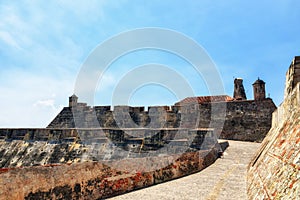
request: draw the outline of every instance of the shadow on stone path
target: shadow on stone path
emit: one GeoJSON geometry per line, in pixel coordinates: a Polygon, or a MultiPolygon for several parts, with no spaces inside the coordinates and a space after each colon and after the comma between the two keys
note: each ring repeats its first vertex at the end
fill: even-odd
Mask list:
{"type": "Polygon", "coordinates": [[[198,173],[185,177],[143,189],[135,191],[109,199],[112,200],[130,200],[135,199],[152,200],[156,199],[167,200],[180,200],[184,199],[203,200],[242,200],[247,199],[246,190],[246,174],[247,166],[255,152],[259,149],[260,144],[256,143],[233,141],[229,141],[229,146],[224,154],[224,158],[218,159],[213,165],[198,173]]]}

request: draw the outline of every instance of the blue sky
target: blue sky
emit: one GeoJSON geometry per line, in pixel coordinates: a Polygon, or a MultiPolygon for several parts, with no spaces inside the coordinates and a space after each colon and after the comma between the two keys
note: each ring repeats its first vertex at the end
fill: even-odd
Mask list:
{"type": "MultiPolygon", "coordinates": [[[[232,95],[233,89],[233,77],[243,77],[248,99],[252,99],[252,83],[259,77],[267,83],[267,91],[278,106],[283,101],[285,74],[294,56],[299,55],[300,39],[299,35],[300,3],[295,0],[260,1],[220,0],[213,1],[207,0],[164,1],[152,0],[147,1],[143,0],[65,1],[32,1],[0,1],[0,83],[1,101],[0,127],[45,127],[62,108],[68,104],[68,96],[72,95],[76,78],[84,61],[97,46],[109,38],[119,33],[133,29],[147,27],[159,27],[178,31],[195,40],[204,48],[216,65],[222,77],[226,94],[232,95]]],[[[194,89],[194,94],[200,96],[209,94],[202,79],[194,75],[185,61],[165,52],[146,50],[124,56],[114,63],[105,73],[95,94],[95,105],[107,105],[111,104],[112,91],[122,76],[137,66],[147,63],[159,63],[170,66],[188,80],[194,89]]],[[[133,93],[132,97],[128,102],[133,105],[154,105],[163,104],[170,105],[177,101],[176,95],[166,88],[154,84],[141,87],[133,93]]]]}

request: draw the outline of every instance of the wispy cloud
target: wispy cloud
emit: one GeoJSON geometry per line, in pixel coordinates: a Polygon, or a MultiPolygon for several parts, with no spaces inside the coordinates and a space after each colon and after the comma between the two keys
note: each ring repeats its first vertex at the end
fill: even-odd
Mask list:
{"type": "Polygon", "coordinates": [[[0,74],[1,85],[0,88],[1,99],[0,110],[0,127],[45,127],[54,117],[58,113],[62,107],[67,105],[68,101],[68,95],[72,93],[74,78],[65,73],[65,79],[56,79],[51,76],[42,75],[37,72],[27,72],[22,69],[9,69],[0,74]]]}
{"type": "Polygon", "coordinates": [[[2,95],[0,107],[0,127],[45,127],[67,102],[68,95],[72,94],[74,89],[74,83],[81,64],[90,50],[85,51],[87,38],[82,34],[82,30],[96,22],[102,21],[104,17],[103,8],[109,1],[91,1],[87,2],[79,1],[53,1],[46,4],[39,1],[26,1],[22,2],[12,2],[0,3],[0,41],[3,45],[0,46],[0,56],[1,60],[0,67],[0,92],[2,95]]]}
{"type": "Polygon", "coordinates": [[[39,100],[35,103],[33,105],[38,107],[39,106],[49,107],[53,109],[54,110],[56,110],[55,104],[54,106],[55,100],[53,99],[48,99],[46,100],[39,100]]]}
{"type": "Polygon", "coordinates": [[[15,40],[10,33],[2,31],[0,31],[0,40],[1,40],[7,44],[8,45],[12,47],[20,50],[21,48],[15,40]]]}
{"type": "Polygon", "coordinates": [[[111,74],[106,73],[106,74],[103,75],[100,80],[97,87],[97,91],[100,92],[110,89],[116,84],[117,80],[115,76],[111,74]]]}

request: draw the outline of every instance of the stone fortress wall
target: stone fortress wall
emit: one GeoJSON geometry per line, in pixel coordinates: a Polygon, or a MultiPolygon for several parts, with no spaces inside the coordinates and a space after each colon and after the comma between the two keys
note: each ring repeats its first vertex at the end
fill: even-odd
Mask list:
{"type": "Polygon", "coordinates": [[[167,154],[179,154],[187,152],[195,152],[201,150],[208,150],[217,144],[217,137],[212,129],[146,129],[142,130],[138,129],[128,129],[124,130],[116,129],[0,129],[0,168],[5,169],[20,167],[25,167],[41,165],[58,164],[68,164],[89,161],[119,160],[125,158],[139,158],[148,156],[161,156],[167,154]],[[145,138],[136,138],[131,135],[144,134],[145,138]]]}
{"type": "Polygon", "coordinates": [[[241,79],[235,79],[234,98],[225,95],[208,97],[189,97],[171,106],[157,106],[149,107],[147,112],[144,107],[115,106],[113,112],[110,106],[99,106],[91,107],[77,102],[78,98],[74,95],[69,98],[69,107],[65,107],[49,125],[46,129],[0,129],[0,157],[0,168],[40,165],[45,165],[55,163],[74,163],[82,161],[83,156],[88,160],[104,160],[107,156],[118,159],[118,155],[128,157],[137,156],[136,152],[156,151],[171,142],[175,143],[167,149],[168,153],[179,153],[181,148],[191,151],[198,151],[204,139],[218,137],[246,141],[261,141],[269,130],[271,125],[271,114],[276,108],[271,98],[265,98],[265,91],[264,82],[259,80],[254,83],[254,93],[259,92],[255,100],[247,100],[241,79]],[[226,113],[212,116],[211,110],[226,106],[226,113]],[[87,150],[92,150],[94,143],[101,147],[94,155],[84,156],[87,150]],[[126,151],[126,156],[115,150],[120,147],[126,151]],[[187,135],[192,136],[192,141],[188,141],[187,135]],[[263,90],[256,90],[257,86],[263,90]],[[189,113],[183,117],[183,113],[189,113]]]}
{"type": "Polygon", "coordinates": [[[164,182],[194,173],[198,172],[212,164],[217,158],[217,147],[210,150],[205,150],[194,152],[188,152],[183,154],[179,157],[175,155],[168,155],[157,157],[126,159],[114,163],[100,162],[86,162],[64,165],[51,165],[17,168],[2,172],[0,169],[0,200],[3,196],[7,200],[38,199],[103,199],[145,187],[164,182]],[[131,168],[140,164],[140,168],[130,172],[131,168]],[[128,171],[124,170],[117,170],[121,166],[129,169],[128,171]],[[150,167],[154,169],[146,171],[142,169],[150,167]]]}
{"type": "Polygon", "coordinates": [[[220,148],[214,131],[209,129],[146,129],[142,130],[134,129],[123,130],[117,129],[0,129],[1,138],[0,143],[0,199],[4,196],[6,200],[29,199],[98,199],[110,197],[184,176],[200,171],[210,165],[217,159],[220,148]],[[153,137],[147,137],[142,140],[129,136],[149,132],[153,137]],[[183,139],[174,139],[175,134],[184,137],[183,139]],[[80,141],[81,137],[85,137],[86,141],[80,141]],[[193,140],[186,139],[189,134],[193,140]],[[127,130],[131,135],[125,135],[127,130]],[[100,138],[102,134],[106,136],[100,138]]]}
{"type": "Polygon", "coordinates": [[[163,182],[198,172],[212,164],[218,157],[220,147],[214,130],[210,129],[166,128],[146,128],[142,129],[132,128],[123,129],[115,128],[86,128],[68,129],[60,128],[54,129],[49,128],[45,129],[0,129],[0,198],[15,199],[102,199],[163,182]],[[144,138],[132,137],[143,134],[144,138]]]}
{"type": "Polygon", "coordinates": [[[262,144],[260,149],[256,154],[251,163],[249,164],[247,181],[248,183],[248,193],[249,199],[299,199],[300,195],[300,57],[295,57],[286,75],[286,79],[285,98],[283,102],[273,114],[273,120],[272,127],[262,144]]]}
{"type": "Polygon", "coordinates": [[[69,98],[69,107],[64,107],[60,113],[55,118],[46,128],[187,128],[191,129],[204,128],[211,128],[215,129],[220,138],[247,141],[252,141],[261,142],[271,127],[272,119],[272,114],[276,108],[273,100],[265,97],[265,82],[259,79],[253,84],[254,100],[247,100],[243,85],[243,79],[235,79],[234,84],[234,98],[226,95],[201,97],[189,97],[179,102],[172,106],[152,106],[148,107],[148,111],[143,107],[117,106],[112,110],[110,106],[98,106],[92,107],[88,106],[84,103],[78,103],[78,98],[74,95],[69,98]],[[212,115],[212,110],[218,110],[219,107],[221,109],[226,108],[226,113],[216,112],[212,115]]]}

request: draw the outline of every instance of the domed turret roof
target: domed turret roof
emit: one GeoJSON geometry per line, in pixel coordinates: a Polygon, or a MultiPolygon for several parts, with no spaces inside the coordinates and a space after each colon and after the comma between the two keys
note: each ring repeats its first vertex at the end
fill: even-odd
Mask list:
{"type": "Polygon", "coordinates": [[[266,83],[262,80],[258,78],[253,84],[253,85],[258,84],[264,84],[266,83]]]}
{"type": "Polygon", "coordinates": [[[70,97],[73,98],[79,98],[74,94],[70,97]]]}

